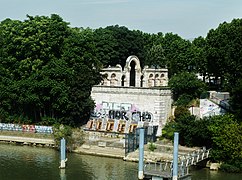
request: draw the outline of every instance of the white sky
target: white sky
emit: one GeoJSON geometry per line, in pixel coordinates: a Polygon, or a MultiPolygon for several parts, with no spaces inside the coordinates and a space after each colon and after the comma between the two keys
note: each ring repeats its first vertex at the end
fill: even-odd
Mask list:
{"type": "Polygon", "coordinates": [[[54,13],[60,15],[65,21],[69,22],[71,27],[89,27],[93,29],[117,24],[121,26],[125,26],[131,30],[135,29],[150,33],[154,33],[161,32],[165,33],[170,32],[177,34],[186,39],[193,38],[200,36],[205,37],[209,30],[213,28],[217,28],[219,24],[225,21],[228,22],[235,18],[242,18],[242,0],[0,0],[0,21],[8,18],[22,20],[26,19],[26,14],[33,16],[37,15],[42,16],[42,15],[49,16],[54,13]]]}

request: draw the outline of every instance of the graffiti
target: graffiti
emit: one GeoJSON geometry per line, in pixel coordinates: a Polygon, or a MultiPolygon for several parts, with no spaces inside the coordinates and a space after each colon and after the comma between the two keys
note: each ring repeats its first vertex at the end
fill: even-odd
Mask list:
{"type": "Polygon", "coordinates": [[[146,111],[144,112],[139,111],[137,107],[135,105],[127,103],[120,103],[106,102],[102,102],[102,104],[97,104],[95,109],[94,110],[91,114],[91,118],[95,119],[98,118],[105,118],[114,119],[125,120],[142,121],[146,121],[150,122],[153,118],[153,117],[152,113],[146,111]]]}
{"type": "Polygon", "coordinates": [[[41,133],[52,134],[53,132],[53,130],[51,126],[44,126],[30,125],[26,125],[12,124],[4,123],[0,123],[0,130],[13,131],[31,132],[36,133],[41,133]]]}

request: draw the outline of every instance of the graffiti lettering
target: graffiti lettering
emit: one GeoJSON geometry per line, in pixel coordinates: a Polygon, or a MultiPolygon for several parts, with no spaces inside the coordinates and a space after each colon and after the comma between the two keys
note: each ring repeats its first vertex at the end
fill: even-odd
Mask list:
{"type": "Polygon", "coordinates": [[[53,130],[51,126],[45,126],[29,125],[22,125],[14,124],[0,123],[0,130],[15,131],[29,132],[42,133],[52,134],[53,132],[53,130]]]}
{"type": "Polygon", "coordinates": [[[148,121],[148,122],[152,121],[153,117],[152,113],[146,111],[144,112],[138,111],[138,110],[135,105],[124,103],[103,102],[102,104],[97,104],[95,109],[94,110],[91,114],[91,118],[93,119],[100,118],[119,119],[124,120],[143,121],[148,121]]]}

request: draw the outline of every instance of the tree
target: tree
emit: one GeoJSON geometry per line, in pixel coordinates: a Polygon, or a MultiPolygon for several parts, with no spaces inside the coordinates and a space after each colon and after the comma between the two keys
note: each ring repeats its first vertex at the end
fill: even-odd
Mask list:
{"type": "Polygon", "coordinates": [[[123,67],[125,66],[126,60],[130,55],[134,55],[138,56],[141,61],[142,65],[144,60],[144,56],[145,38],[146,38],[141,31],[136,30],[130,31],[127,27],[115,25],[116,26],[109,26],[105,28],[99,28],[95,30],[94,31],[94,41],[96,45],[96,48],[97,56],[104,66],[109,66],[107,65],[115,66],[119,64],[123,67]]]}
{"type": "Polygon", "coordinates": [[[157,45],[153,45],[149,51],[148,51],[146,56],[147,60],[148,60],[146,65],[150,66],[154,66],[156,68],[161,68],[161,67],[165,68],[167,64],[166,59],[165,57],[163,48],[161,44],[157,45]]]}
{"type": "Polygon", "coordinates": [[[207,76],[208,70],[208,66],[206,56],[205,48],[206,44],[206,40],[202,37],[201,36],[197,38],[195,38],[192,42],[192,50],[194,54],[194,62],[195,72],[203,75],[203,80],[205,83],[205,77],[207,76]]]}
{"type": "Polygon", "coordinates": [[[237,82],[238,79],[241,79],[242,75],[241,73],[242,65],[241,61],[242,55],[242,34],[241,30],[242,26],[242,19],[233,19],[231,23],[224,22],[219,25],[217,29],[211,29],[208,33],[206,39],[206,57],[208,61],[208,73],[213,76],[215,76],[215,81],[221,76],[222,83],[221,88],[227,87],[228,90],[231,90],[237,82]]]}
{"type": "Polygon", "coordinates": [[[0,86],[0,102],[3,103],[0,110],[5,115],[2,118],[6,120],[8,116],[19,116],[27,118],[33,123],[42,123],[47,124],[41,121],[54,122],[47,118],[55,119],[55,122],[72,125],[85,122],[91,109],[94,107],[94,102],[90,97],[91,87],[100,82],[100,62],[96,59],[95,45],[93,42],[93,32],[89,29],[70,28],[68,25],[60,16],[54,14],[50,17],[40,16],[33,17],[27,15],[28,19],[22,22],[8,19],[0,23],[0,39],[3,46],[1,47],[0,64],[1,71],[0,86]]]}
{"type": "Polygon", "coordinates": [[[182,72],[182,73],[174,75],[169,81],[168,85],[169,85],[173,93],[173,97],[175,101],[182,95],[187,95],[191,97],[192,98],[198,98],[203,91],[205,91],[206,87],[205,83],[198,79],[197,78],[195,74],[186,72],[182,72]]]}
{"type": "Polygon", "coordinates": [[[173,139],[174,133],[175,132],[179,132],[179,144],[191,147],[197,146],[202,147],[200,146],[205,146],[209,149],[212,145],[211,133],[208,129],[208,124],[210,124],[209,119],[205,118],[206,119],[198,119],[194,116],[186,113],[177,117],[176,116],[175,122],[170,122],[166,124],[163,130],[165,135],[161,135],[167,138],[173,139]]]}
{"type": "Polygon", "coordinates": [[[230,103],[234,112],[238,119],[240,119],[240,122],[242,122],[242,94],[242,79],[239,79],[237,83],[233,89],[231,90],[231,94],[230,103]]]}
{"type": "Polygon", "coordinates": [[[241,136],[242,125],[238,123],[234,116],[229,114],[228,115],[220,116],[215,116],[211,117],[211,121],[212,121],[208,127],[208,128],[212,135],[213,144],[212,149],[212,155],[213,160],[234,165],[240,165],[241,167],[242,157],[242,134],[241,136]],[[237,163],[239,162],[240,164],[237,163]]]}
{"type": "Polygon", "coordinates": [[[193,55],[191,47],[191,42],[187,40],[182,39],[181,37],[176,34],[175,35],[171,33],[166,33],[168,34],[165,34],[163,42],[164,55],[166,59],[168,70],[169,68],[169,76],[171,77],[174,75],[184,71],[191,71],[193,66],[194,66],[193,61],[193,55]]]}

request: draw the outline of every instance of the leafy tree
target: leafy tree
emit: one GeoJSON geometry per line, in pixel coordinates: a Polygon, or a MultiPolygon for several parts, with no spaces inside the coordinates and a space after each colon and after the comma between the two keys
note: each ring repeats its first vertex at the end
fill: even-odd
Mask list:
{"type": "Polygon", "coordinates": [[[96,45],[96,48],[97,58],[102,62],[103,66],[109,66],[107,65],[115,66],[116,64],[120,64],[118,57],[118,52],[116,51],[118,48],[118,42],[111,30],[110,30],[106,28],[99,28],[95,30],[94,31],[94,41],[96,45]]]}
{"type": "Polygon", "coordinates": [[[146,58],[150,61],[146,62],[149,64],[145,64],[151,67],[159,68],[164,67],[162,68],[166,67],[166,60],[164,55],[164,51],[162,47],[162,45],[158,44],[160,45],[153,45],[151,48],[147,53],[146,58]]]}
{"type": "Polygon", "coordinates": [[[173,93],[173,97],[175,101],[176,100],[182,95],[186,94],[192,97],[192,98],[196,98],[200,97],[200,95],[206,88],[205,83],[198,79],[197,78],[195,74],[186,72],[182,72],[182,73],[174,75],[169,81],[169,83],[168,83],[173,93]]]}
{"type": "Polygon", "coordinates": [[[242,96],[241,98],[242,94],[242,79],[239,79],[237,83],[233,89],[231,90],[231,94],[230,103],[234,112],[235,112],[235,114],[240,121],[241,123],[242,119],[241,121],[242,115],[242,96]]]}
{"type": "Polygon", "coordinates": [[[169,68],[169,76],[171,77],[174,75],[184,71],[188,71],[192,70],[193,66],[193,55],[191,46],[191,42],[183,39],[179,36],[176,34],[169,33],[165,34],[163,42],[164,55],[166,59],[168,70],[169,68]]]}
{"type": "Polygon", "coordinates": [[[188,109],[186,108],[188,107],[182,106],[177,106],[174,112],[175,120],[176,121],[177,119],[178,121],[181,116],[186,116],[186,117],[190,115],[190,113],[188,109]]]}
{"type": "Polygon", "coordinates": [[[96,51],[98,59],[102,62],[104,66],[109,66],[107,65],[116,66],[114,65],[119,64],[123,67],[125,66],[126,60],[130,55],[134,55],[138,56],[141,62],[141,65],[143,65],[144,57],[144,51],[146,43],[147,35],[146,35],[140,31],[136,30],[131,31],[127,27],[115,25],[116,26],[109,26],[105,28],[99,28],[95,30],[94,31],[94,41],[96,45],[96,51]]]}
{"type": "Polygon", "coordinates": [[[34,123],[38,123],[47,118],[56,119],[59,123],[70,124],[74,125],[85,121],[88,116],[88,112],[93,108],[94,104],[90,97],[91,87],[100,81],[100,76],[99,72],[100,64],[96,57],[95,46],[93,42],[93,33],[90,29],[85,30],[81,30],[77,28],[72,28],[57,15],[53,14],[51,17],[39,16],[33,17],[27,15],[28,19],[23,22],[7,19],[0,23],[0,38],[2,46],[0,49],[0,66],[1,70],[0,87],[0,101],[2,104],[0,108],[2,115],[1,119],[4,120],[8,116],[14,116],[25,117],[29,119],[34,123]]]}
{"type": "Polygon", "coordinates": [[[179,144],[191,147],[197,146],[202,147],[200,146],[205,146],[209,149],[212,145],[211,133],[208,129],[209,119],[205,118],[206,119],[198,119],[194,116],[192,115],[184,114],[177,117],[176,116],[175,122],[170,122],[166,124],[163,130],[164,134],[162,136],[173,140],[174,132],[179,132],[179,144]]]}
{"type": "Polygon", "coordinates": [[[240,80],[242,76],[241,72],[242,66],[241,60],[242,54],[241,46],[242,48],[242,34],[241,30],[242,26],[242,19],[235,19],[230,23],[224,22],[219,25],[217,29],[211,29],[208,33],[206,39],[206,57],[208,61],[208,74],[215,76],[216,81],[220,76],[223,84],[228,82],[228,89],[231,89],[236,83],[239,78],[240,80]],[[229,81],[224,82],[225,79],[229,81]]]}
{"type": "Polygon", "coordinates": [[[199,36],[199,37],[194,39],[192,42],[192,49],[194,56],[194,62],[195,72],[200,74],[203,76],[203,80],[205,83],[205,77],[206,77],[208,72],[207,67],[208,69],[208,63],[207,63],[205,47],[206,47],[206,41],[203,37],[199,36]]]}
{"type": "Polygon", "coordinates": [[[241,162],[242,158],[242,139],[241,132],[242,128],[241,124],[239,124],[233,115],[227,114],[229,115],[219,116],[215,116],[211,117],[212,123],[211,122],[209,126],[209,130],[212,134],[213,145],[212,148],[213,148],[212,153],[212,157],[214,160],[231,164],[236,164],[236,162],[241,162]]]}

